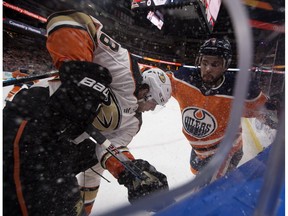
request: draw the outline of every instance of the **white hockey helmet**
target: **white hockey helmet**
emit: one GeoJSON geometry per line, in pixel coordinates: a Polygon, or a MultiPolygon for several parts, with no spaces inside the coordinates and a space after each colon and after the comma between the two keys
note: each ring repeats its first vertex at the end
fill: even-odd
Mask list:
{"type": "Polygon", "coordinates": [[[147,70],[142,73],[143,78],[143,82],[141,83],[145,83],[148,84],[150,89],[147,95],[148,98],[151,97],[156,101],[158,105],[165,105],[168,101],[170,99],[172,90],[171,85],[170,79],[169,78],[164,71],[158,68],[152,68],[147,70]]]}

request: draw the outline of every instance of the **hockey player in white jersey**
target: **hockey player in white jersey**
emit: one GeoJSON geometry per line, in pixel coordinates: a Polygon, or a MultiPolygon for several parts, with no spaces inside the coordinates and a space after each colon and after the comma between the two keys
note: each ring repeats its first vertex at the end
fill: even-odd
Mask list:
{"type": "Polygon", "coordinates": [[[122,185],[128,188],[128,198],[131,203],[156,191],[169,189],[166,176],[157,170],[145,160],[135,159],[127,146],[140,129],[142,122],[141,113],[145,111],[154,110],[156,105],[164,105],[169,99],[171,95],[171,86],[169,78],[163,71],[151,69],[141,74],[136,61],[132,59],[130,53],[102,31],[102,24],[94,18],[81,12],[71,11],[64,11],[50,15],[47,24],[47,48],[53,60],[54,64],[59,70],[59,79],[55,79],[49,82],[46,88],[41,84],[30,89],[20,91],[15,97],[13,101],[8,103],[4,110],[4,170],[6,174],[4,178],[4,212],[11,215],[29,214],[34,215],[87,215],[90,211],[100,183],[100,176],[93,172],[91,167],[101,174],[106,168],[122,185]],[[91,124],[105,136],[124,155],[143,172],[147,173],[150,178],[140,181],[102,146],[91,141],[86,130],[91,124]],[[83,202],[87,207],[85,212],[83,202]],[[81,187],[81,195],[79,189],[79,183],[81,187]],[[76,178],[78,173],[78,183],[76,178]]]}

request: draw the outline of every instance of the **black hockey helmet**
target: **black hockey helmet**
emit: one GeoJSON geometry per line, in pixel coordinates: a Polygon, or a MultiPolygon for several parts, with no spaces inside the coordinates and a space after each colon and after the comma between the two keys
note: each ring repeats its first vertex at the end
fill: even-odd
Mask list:
{"type": "Polygon", "coordinates": [[[232,54],[231,46],[230,42],[226,39],[211,38],[207,40],[201,45],[201,46],[199,50],[199,56],[196,60],[196,65],[199,65],[200,63],[201,58],[198,58],[204,55],[220,56],[224,58],[225,60],[225,66],[228,67],[231,62],[232,54]]]}

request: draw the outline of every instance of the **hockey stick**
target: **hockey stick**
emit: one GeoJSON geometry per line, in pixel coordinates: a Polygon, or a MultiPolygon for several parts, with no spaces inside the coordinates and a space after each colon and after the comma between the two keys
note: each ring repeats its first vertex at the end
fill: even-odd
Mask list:
{"type": "Polygon", "coordinates": [[[136,177],[140,180],[144,180],[148,178],[150,178],[144,173],[127,158],[123,153],[119,152],[117,148],[97,129],[91,124],[86,130],[87,133],[99,144],[105,147],[108,152],[115,158],[129,171],[136,177]]]}
{"type": "Polygon", "coordinates": [[[25,83],[41,79],[47,78],[58,75],[59,72],[57,70],[56,72],[52,72],[39,75],[34,76],[30,76],[22,78],[16,79],[18,78],[12,79],[8,79],[10,80],[3,81],[3,87],[17,84],[25,83]]]}

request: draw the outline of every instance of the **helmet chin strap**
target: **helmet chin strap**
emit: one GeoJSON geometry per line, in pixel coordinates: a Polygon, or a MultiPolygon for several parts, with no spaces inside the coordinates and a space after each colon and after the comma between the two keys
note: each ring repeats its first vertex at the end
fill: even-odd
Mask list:
{"type": "Polygon", "coordinates": [[[153,99],[151,95],[147,95],[145,96],[141,99],[138,99],[138,102],[146,102],[153,99]]]}
{"type": "Polygon", "coordinates": [[[140,100],[139,98],[138,103],[141,102],[139,103],[144,102],[145,102],[145,99],[143,98],[141,99],[140,100]]]}

